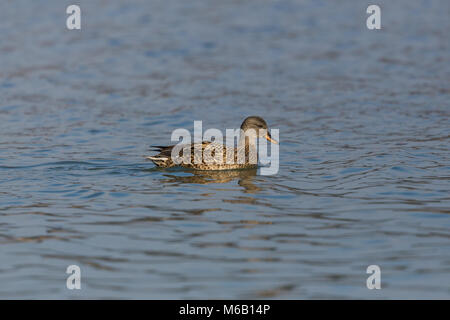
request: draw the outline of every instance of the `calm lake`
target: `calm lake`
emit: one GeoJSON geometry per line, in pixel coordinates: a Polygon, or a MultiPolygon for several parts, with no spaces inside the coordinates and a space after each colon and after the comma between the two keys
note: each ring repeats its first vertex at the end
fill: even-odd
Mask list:
{"type": "Polygon", "coordinates": [[[15,0],[0,9],[0,299],[95,299],[99,298],[172,299],[232,298],[313,299],[450,298],[450,1],[376,1],[381,8],[381,30],[366,29],[368,1],[270,0],[168,0],[81,0],[81,30],[66,29],[68,1],[39,1],[15,0]],[[258,169],[215,173],[160,169],[147,159],[150,144],[169,145],[172,131],[180,127],[193,131],[194,120],[203,120],[203,128],[238,128],[246,116],[259,115],[280,132],[279,173],[263,176],[258,169]],[[369,290],[366,285],[368,265],[378,265],[381,270],[381,290],[369,290]],[[66,286],[68,265],[81,267],[81,290],[69,290],[66,286]]]}

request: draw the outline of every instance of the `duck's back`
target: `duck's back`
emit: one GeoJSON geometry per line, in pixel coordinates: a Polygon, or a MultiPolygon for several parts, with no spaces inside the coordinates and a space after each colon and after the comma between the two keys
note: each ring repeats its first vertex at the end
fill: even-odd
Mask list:
{"type": "Polygon", "coordinates": [[[148,157],[151,160],[159,167],[169,167],[178,166],[200,170],[226,170],[248,168],[252,168],[258,165],[249,162],[248,148],[241,150],[215,142],[203,141],[205,142],[185,145],[165,146],[160,146],[154,147],[160,152],[156,156],[148,157]],[[178,152],[178,158],[173,162],[172,155],[173,151],[178,152]],[[244,161],[238,162],[239,156],[243,154],[245,157],[244,161]],[[176,146],[177,150],[173,150],[176,146]]]}

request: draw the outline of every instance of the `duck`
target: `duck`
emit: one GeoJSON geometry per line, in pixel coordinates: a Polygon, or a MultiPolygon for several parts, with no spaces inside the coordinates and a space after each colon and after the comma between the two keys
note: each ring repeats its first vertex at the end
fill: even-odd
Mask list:
{"type": "Polygon", "coordinates": [[[250,116],[245,118],[240,127],[240,132],[237,147],[224,145],[218,142],[206,141],[166,146],[151,146],[152,150],[159,153],[155,155],[145,157],[153,162],[158,167],[165,168],[180,167],[198,170],[228,170],[256,168],[258,164],[257,141],[260,138],[266,138],[270,143],[279,144],[279,142],[272,138],[269,132],[267,123],[264,119],[258,116],[250,116]]]}

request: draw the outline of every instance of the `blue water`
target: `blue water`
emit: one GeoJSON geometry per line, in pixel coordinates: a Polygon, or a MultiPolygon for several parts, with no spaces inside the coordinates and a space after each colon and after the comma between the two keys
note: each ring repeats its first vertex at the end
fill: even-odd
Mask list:
{"type": "Polygon", "coordinates": [[[450,298],[450,72],[450,1],[378,1],[382,11],[382,30],[370,31],[365,26],[367,1],[255,1],[117,1],[78,1],[82,11],[82,30],[70,31],[65,28],[67,2],[16,0],[0,9],[0,262],[0,298],[170,298],[273,298],[277,299],[360,298],[450,298]],[[277,175],[265,176],[254,170],[207,173],[159,169],[145,159],[150,144],[170,144],[170,135],[175,128],[193,129],[193,120],[203,120],[203,128],[237,128],[247,115],[261,115],[271,127],[280,129],[280,169],[277,175]],[[366,289],[366,268],[373,263],[381,268],[381,290],[366,289]],[[75,264],[81,268],[81,290],[66,289],[66,267],[75,264]]]}

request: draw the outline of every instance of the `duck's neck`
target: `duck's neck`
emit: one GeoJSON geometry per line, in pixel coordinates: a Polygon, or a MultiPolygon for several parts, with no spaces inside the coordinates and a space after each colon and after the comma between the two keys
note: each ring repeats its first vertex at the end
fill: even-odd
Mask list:
{"type": "Polygon", "coordinates": [[[241,134],[239,140],[238,145],[238,149],[244,149],[245,151],[245,161],[246,163],[257,164],[258,160],[257,147],[257,138],[252,136],[247,136],[247,137],[243,134],[241,134]]]}

